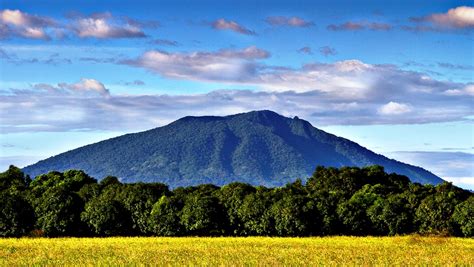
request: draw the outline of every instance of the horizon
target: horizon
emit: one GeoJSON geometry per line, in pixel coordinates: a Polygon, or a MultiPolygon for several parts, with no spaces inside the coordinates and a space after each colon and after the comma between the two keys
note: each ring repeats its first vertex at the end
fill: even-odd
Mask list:
{"type": "Polygon", "coordinates": [[[351,140],[376,153],[413,165],[419,166],[464,189],[474,189],[473,57],[474,8],[471,1],[447,1],[428,3],[421,1],[355,2],[347,1],[298,1],[291,4],[280,0],[270,5],[264,1],[212,1],[194,2],[180,1],[153,3],[143,1],[59,3],[52,1],[27,1],[19,2],[7,0],[0,3],[0,100],[0,119],[2,123],[0,135],[0,168],[5,169],[11,164],[22,167],[75,148],[125,134],[160,127],[185,116],[224,116],[256,110],[270,110],[291,118],[296,116],[329,133],[351,140]]]}

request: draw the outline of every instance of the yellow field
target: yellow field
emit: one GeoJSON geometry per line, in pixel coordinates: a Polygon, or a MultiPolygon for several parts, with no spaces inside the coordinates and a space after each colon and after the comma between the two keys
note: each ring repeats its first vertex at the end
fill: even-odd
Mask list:
{"type": "Polygon", "coordinates": [[[134,264],[181,265],[262,265],[270,266],[281,265],[338,265],[342,264],[359,265],[469,265],[474,266],[474,239],[408,236],[407,236],[405,237],[330,237],[316,238],[273,238],[261,237],[239,238],[146,238],[142,237],[132,238],[59,238],[55,239],[39,238],[0,239],[0,266],[31,265],[129,265],[134,264]]]}

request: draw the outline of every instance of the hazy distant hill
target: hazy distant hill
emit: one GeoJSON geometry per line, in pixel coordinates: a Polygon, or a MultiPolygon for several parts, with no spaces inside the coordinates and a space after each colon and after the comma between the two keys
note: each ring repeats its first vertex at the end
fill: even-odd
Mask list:
{"type": "Polygon", "coordinates": [[[184,117],[168,125],[143,132],[125,135],[75,149],[44,160],[24,168],[25,172],[33,176],[53,170],[81,169],[93,176],[100,179],[108,175],[115,175],[125,182],[148,182],[157,181],[166,183],[173,187],[209,183],[220,185],[235,181],[247,182],[255,185],[278,186],[293,180],[310,176],[317,165],[340,167],[345,166],[364,166],[376,164],[384,166],[387,172],[394,172],[405,175],[415,182],[436,184],[442,182],[441,178],[421,168],[396,161],[375,153],[349,140],[327,133],[312,126],[309,122],[296,118],[288,118],[271,111],[255,111],[246,113],[222,117],[207,116],[203,117],[184,117]]]}

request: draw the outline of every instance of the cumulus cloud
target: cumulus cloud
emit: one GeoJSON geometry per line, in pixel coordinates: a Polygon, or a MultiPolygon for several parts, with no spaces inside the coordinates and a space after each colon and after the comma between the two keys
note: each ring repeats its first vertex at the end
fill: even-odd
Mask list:
{"type": "Polygon", "coordinates": [[[411,18],[412,21],[417,22],[429,22],[440,27],[447,28],[474,28],[474,7],[464,6],[454,8],[450,9],[445,13],[437,14],[433,14],[423,17],[419,17],[411,18]]]}
{"type": "Polygon", "coordinates": [[[267,17],[265,21],[269,24],[273,26],[280,26],[301,27],[307,27],[312,26],[315,24],[313,22],[309,21],[307,21],[299,17],[295,17],[275,16],[269,16],[271,17],[267,17]]]}
{"type": "Polygon", "coordinates": [[[211,23],[212,28],[219,30],[230,30],[241,34],[248,35],[253,35],[257,34],[253,31],[241,25],[234,21],[228,20],[221,18],[211,23]]]}
{"type": "Polygon", "coordinates": [[[385,23],[373,22],[353,22],[349,21],[341,24],[331,24],[327,26],[327,29],[333,31],[354,31],[363,30],[382,31],[387,31],[392,30],[393,26],[389,24],[385,23]]]}
{"type": "Polygon", "coordinates": [[[42,39],[46,40],[51,39],[47,32],[52,28],[58,26],[57,22],[50,18],[41,16],[33,15],[17,10],[4,9],[0,11],[0,38],[14,37],[14,36],[32,39],[42,39]]]}
{"type": "Polygon", "coordinates": [[[334,48],[327,46],[322,46],[324,47],[320,47],[319,51],[322,55],[326,56],[335,55],[337,54],[337,52],[334,48]]]}
{"type": "Polygon", "coordinates": [[[141,38],[146,36],[140,27],[143,25],[134,20],[126,19],[114,19],[110,13],[99,13],[86,17],[80,16],[76,18],[72,27],[77,36],[84,38],[91,37],[103,39],[110,38],[141,38]]]}
{"type": "Polygon", "coordinates": [[[241,85],[249,85],[268,91],[291,91],[300,92],[317,91],[336,98],[357,100],[362,99],[382,99],[381,106],[391,102],[403,103],[405,99],[441,97],[446,98],[446,94],[456,95],[455,91],[447,90],[459,90],[463,92],[471,92],[467,84],[436,80],[421,72],[403,70],[393,65],[369,64],[356,60],[348,60],[325,63],[314,62],[305,64],[298,68],[290,68],[266,65],[261,61],[271,55],[266,51],[253,46],[239,50],[220,50],[213,52],[168,53],[154,50],[146,52],[137,58],[126,60],[119,63],[142,68],[165,77],[176,79],[212,82],[241,85]]]}
{"type": "Polygon", "coordinates": [[[390,102],[380,107],[378,110],[379,113],[385,115],[399,115],[411,112],[412,110],[412,108],[408,105],[403,103],[399,103],[390,101],[390,102]]]}
{"type": "Polygon", "coordinates": [[[55,86],[48,84],[41,83],[33,85],[33,88],[46,91],[52,94],[56,94],[61,95],[64,93],[73,94],[81,96],[95,96],[93,95],[109,96],[109,91],[104,85],[104,84],[94,79],[82,78],[79,82],[73,83],[59,83],[55,86]]]}
{"type": "Polygon", "coordinates": [[[225,49],[214,52],[173,53],[153,50],[146,52],[138,58],[133,60],[125,60],[122,63],[147,69],[166,77],[181,79],[185,79],[207,81],[233,81],[251,79],[257,70],[257,65],[253,60],[267,58],[271,55],[266,51],[253,46],[240,50],[235,50],[225,49]]]}

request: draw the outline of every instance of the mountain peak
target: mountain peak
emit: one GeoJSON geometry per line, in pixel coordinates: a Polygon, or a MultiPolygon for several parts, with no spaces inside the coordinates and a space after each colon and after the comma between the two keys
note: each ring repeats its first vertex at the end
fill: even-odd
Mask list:
{"type": "Polygon", "coordinates": [[[435,184],[442,182],[440,178],[423,169],[392,160],[372,152],[351,141],[329,134],[314,127],[308,122],[296,117],[292,119],[269,110],[261,110],[220,117],[214,116],[184,117],[168,125],[144,132],[125,135],[63,153],[24,168],[24,172],[33,176],[53,170],[62,171],[69,169],[81,169],[99,179],[109,175],[117,176],[125,182],[162,182],[174,187],[210,183],[221,185],[236,181],[251,183],[255,185],[280,186],[299,178],[308,178],[318,165],[337,167],[348,166],[362,167],[375,164],[384,166],[387,171],[407,175],[412,181],[435,184]]]}

